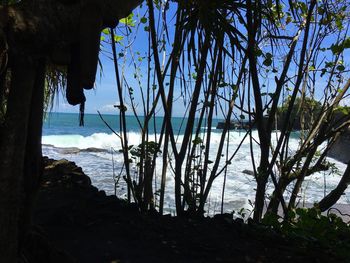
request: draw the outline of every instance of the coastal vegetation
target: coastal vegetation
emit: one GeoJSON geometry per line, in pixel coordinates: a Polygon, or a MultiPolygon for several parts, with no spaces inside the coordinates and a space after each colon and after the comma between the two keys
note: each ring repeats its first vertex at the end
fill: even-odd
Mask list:
{"type": "MultiPolygon", "coordinates": [[[[319,171],[329,170],[331,166],[327,160],[327,153],[336,139],[349,125],[349,115],[344,113],[340,119],[334,117],[347,93],[349,85],[344,54],[347,50],[347,29],[348,4],[343,2],[330,3],[322,2],[275,3],[214,1],[210,3],[177,1],[148,3],[145,16],[136,17],[132,15],[122,23],[120,34],[125,30],[126,35],[117,36],[114,32],[104,31],[106,38],[117,39],[123,53],[116,54],[114,40],[112,44],[116,67],[121,66],[124,70],[126,62],[134,65],[134,77],[137,81],[137,87],[132,87],[125,81],[118,81],[119,89],[124,88],[129,97],[120,96],[121,122],[125,117],[125,111],[146,117],[139,123],[143,138],[139,148],[139,157],[134,178],[129,175],[134,164],[129,161],[130,148],[125,130],[119,132],[125,158],[125,175],[129,188],[128,200],[137,202],[141,210],[156,209],[162,213],[166,188],[165,180],[169,176],[175,176],[175,203],[177,215],[188,214],[193,216],[206,214],[205,208],[212,184],[220,176],[227,178],[227,168],[234,159],[234,155],[228,157],[229,137],[229,124],[233,118],[248,119],[258,131],[258,138],[253,137],[252,129],[247,130],[245,139],[250,140],[253,173],[257,184],[253,213],[254,220],[260,223],[266,203],[269,213],[277,214],[281,206],[285,218],[297,206],[299,195],[304,179],[319,171]],[[140,55],[137,61],[128,43],[135,38],[129,35],[143,27],[148,34],[149,47],[144,56],[140,55]],[[177,130],[172,126],[171,117],[174,113],[174,103],[179,93],[185,103],[184,132],[180,142],[177,138],[177,130]],[[218,115],[228,124],[222,131],[219,146],[214,150],[211,143],[213,120],[218,115]],[[162,167],[160,189],[152,189],[151,180],[155,180],[155,167],[161,151],[162,167]],[[288,143],[294,130],[300,130],[298,149],[291,150],[288,143]],[[164,123],[159,127],[154,127],[152,120],[156,113],[164,115],[164,123]],[[274,190],[271,196],[265,192],[270,181],[273,185],[274,190]],[[139,89],[141,100],[135,100],[135,89],[139,89]],[[132,106],[130,110],[123,107],[125,103],[132,106]],[[143,71],[143,63],[147,64],[148,71],[143,71]],[[130,61],[124,57],[131,53],[130,61]],[[216,151],[215,156],[209,156],[212,151],[216,151]],[[151,144],[158,149],[147,148],[151,144]],[[173,18],[175,26],[169,23],[173,18]]],[[[225,188],[223,184],[222,203],[224,202],[225,188]]],[[[322,211],[330,208],[322,206],[322,211]]]]}
{"type": "MultiPolygon", "coordinates": [[[[309,210],[300,208],[300,195],[305,179],[321,171],[330,171],[333,166],[326,156],[332,146],[349,127],[350,117],[347,105],[350,84],[348,60],[350,44],[349,31],[350,5],[349,1],[278,1],[229,1],[225,0],[129,1],[43,1],[1,1],[0,12],[0,248],[1,262],[16,262],[21,245],[32,227],[32,215],[43,169],[41,141],[44,106],[49,105],[58,87],[64,88],[68,103],[80,107],[80,125],[84,124],[85,89],[93,89],[98,63],[98,51],[109,53],[113,62],[119,103],[116,107],[120,130],[112,130],[120,139],[124,165],[119,173],[127,185],[127,204],[133,203],[139,212],[163,215],[168,178],[174,178],[174,194],[176,215],[181,218],[202,218],[206,216],[210,192],[215,181],[222,177],[221,214],[226,215],[224,207],[228,169],[244,141],[249,141],[252,174],[256,184],[250,219],[244,216],[242,210],[239,214],[259,231],[271,228],[282,236],[297,241],[304,240],[303,247],[310,247],[314,241],[329,249],[343,247],[349,233],[349,225],[330,213],[326,216],[320,214],[331,208],[340,198],[350,182],[350,163],[341,176],[338,186],[330,191],[309,210]],[[235,149],[231,148],[229,127],[232,120],[245,120],[254,124],[247,128],[241,143],[235,149]],[[129,140],[126,116],[131,114],[136,118],[141,132],[141,143],[135,145],[129,140]],[[180,99],[185,109],[182,127],[174,127],[172,120],[180,99]],[[225,124],[221,131],[219,143],[214,147],[212,142],[215,117],[223,120],[225,124]],[[134,46],[140,34],[148,41],[143,51],[136,51],[134,46]],[[298,129],[298,147],[291,150],[290,141],[298,129]],[[158,127],[154,119],[159,116],[164,116],[162,124],[158,127]],[[161,164],[161,175],[155,169],[161,164]],[[132,12],[140,4],[138,11],[132,12]]],[[[344,254],[347,250],[339,249],[338,254],[344,254]]]]}

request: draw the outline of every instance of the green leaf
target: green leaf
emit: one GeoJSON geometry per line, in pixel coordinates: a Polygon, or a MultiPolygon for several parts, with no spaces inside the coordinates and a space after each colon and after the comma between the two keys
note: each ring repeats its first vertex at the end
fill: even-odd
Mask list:
{"type": "Polygon", "coordinates": [[[158,0],[153,0],[154,3],[157,9],[161,8],[160,7],[160,1],[158,0]]]}
{"type": "Polygon", "coordinates": [[[340,54],[343,50],[343,48],[341,46],[332,44],[332,46],[330,48],[332,52],[332,53],[336,55],[336,54],[340,54]]]}
{"type": "Polygon", "coordinates": [[[290,22],[292,22],[292,17],[291,16],[287,16],[286,21],[287,26],[290,22]]]}
{"type": "Polygon", "coordinates": [[[343,65],[338,65],[337,68],[337,70],[342,71],[346,70],[345,69],[345,66],[343,65]]]}
{"type": "Polygon", "coordinates": [[[115,35],[114,37],[114,41],[117,43],[121,43],[121,41],[125,38],[122,36],[115,35]]]}
{"type": "Polygon", "coordinates": [[[336,55],[341,53],[346,49],[350,48],[350,37],[347,38],[343,41],[339,43],[335,44],[332,44],[330,48],[331,52],[336,55]]]}
{"type": "Polygon", "coordinates": [[[323,15],[325,12],[324,6],[320,6],[320,8],[319,6],[317,10],[319,15],[323,15]]]}
{"type": "Polygon", "coordinates": [[[258,58],[259,57],[263,55],[263,53],[261,49],[257,47],[255,50],[255,54],[258,58]]]}
{"type": "Polygon", "coordinates": [[[331,68],[336,64],[333,62],[325,62],[325,67],[327,68],[331,68]]]}
{"type": "Polygon", "coordinates": [[[135,27],[135,21],[133,20],[134,16],[134,15],[132,12],[128,17],[120,19],[120,21],[119,22],[126,25],[126,26],[131,27],[135,27]]]}
{"type": "Polygon", "coordinates": [[[197,145],[202,143],[203,142],[201,138],[199,137],[197,137],[192,141],[194,145],[197,145]]]}
{"type": "Polygon", "coordinates": [[[335,22],[336,25],[339,30],[342,30],[343,28],[343,20],[338,16],[337,15],[335,22]]]}
{"type": "Polygon", "coordinates": [[[102,30],[102,33],[108,35],[110,34],[110,30],[107,28],[106,28],[102,30]]]}
{"type": "Polygon", "coordinates": [[[148,20],[147,19],[146,17],[142,17],[140,21],[141,23],[146,24],[148,20]]]}
{"type": "Polygon", "coordinates": [[[233,84],[230,85],[232,89],[236,94],[238,90],[238,86],[234,84],[233,84]]]}
{"type": "Polygon", "coordinates": [[[264,60],[263,63],[265,66],[271,66],[272,62],[272,61],[273,60],[268,58],[264,60]]]}
{"type": "Polygon", "coordinates": [[[269,65],[270,67],[273,61],[272,59],[273,57],[271,53],[266,53],[265,56],[265,60],[263,62],[264,65],[268,67],[269,65]]]}

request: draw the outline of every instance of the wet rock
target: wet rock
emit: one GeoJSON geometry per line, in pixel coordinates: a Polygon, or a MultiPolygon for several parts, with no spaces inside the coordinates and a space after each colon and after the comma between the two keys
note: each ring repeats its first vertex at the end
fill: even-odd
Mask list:
{"type": "Polygon", "coordinates": [[[71,185],[73,184],[88,188],[91,187],[91,179],[83,173],[82,168],[78,167],[75,163],[64,159],[58,161],[49,159],[48,158],[44,158],[45,167],[42,182],[43,180],[43,184],[49,185],[52,187],[57,184],[66,185],[71,185]]]}
{"type": "Polygon", "coordinates": [[[108,152],[108,150],[104,149],[97,148],[93,147],[88,147],[90,148],[82,149],[81,152],[86,152],[99,153],[108,152]]]}
{"type": "Polygon", "coordinates": [[[254,176],[254,171],[248,170],[246,169],[241,172],[244,174],[245,174],[249,175],[254,176]]]}

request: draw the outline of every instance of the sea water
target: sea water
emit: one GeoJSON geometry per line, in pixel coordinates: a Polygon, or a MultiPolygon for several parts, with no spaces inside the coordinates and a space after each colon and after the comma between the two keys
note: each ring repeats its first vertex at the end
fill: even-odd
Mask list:
{"type": "MultiPolygon", "coordinates": [[[[86,174],[90,177],[94,185],[108,194],[116,194],[121,198],[126,198],[126,183],[122,178],[124,174],[122,169],[124,162],[123,155],[119,151],[121,147],[120,139],[109,129],[97,114],[85,114],[85,127],[79,127],[78,115],[71,113],[49,113],[44,123],[42,142],[43,146],[43,154],[54,159],[66,159],[74,162],[83,169],[86,174]],[[117,175],[122,175],[117,185],[115,184],[117,175]]],[[[229,139],[228,156],[231,157],[241,143],[240,148],[227,168],[224,204],[224,212],[240,211],[242,207],[248,214],[252,209],[256,186],[253,176],[243,171],[252,171],[252,159],[249,136],[243,141],[246,131],[232,130],[228,133],[229,139]]],[[[298,201],[302,204],[311,204],[320,200],[336,186],[340,179],[346,165],[330,158],[327,160],[333,163],[337,170],[316,173],[305,180],[298,201]]],[[[221,200],[224,178],[224,172],[214,182],[208,200],[206,209],[209,214],[214,214],[220,212],[221,200]]],[[[127,133],[129,144],[138,145],[141,141],[141,131],[139,123],[144,121],[129,115],[126,119],[127,125],[127,133]]],[[[174,177],[170,167],[166,181],[165,204],[165,212],[174,213],[174,177]]],[[[209,160],[215,159],[222,131],[215,128],[219,120],[214,120],[212,131],[209,160]]],[[[172,123],[176,136],[178,148],[181,145],[186,119],[173,117],[172,123]]],[[[157,141],[163,120],[162,116],[151,120],[149,140],[157,141]]],[[[103,119],[112,127],[115,132],[119,133],[119,115],[103,115],[103,119]]],[[[155,191],[160,188],[160,180],[162,165],[162,158],[158,156],[154,186],[155,191]]],[[[297,150],[299,141],[295,133],[289,142],[290,152],[297,150]]],[[[346,192],[337,203],[350,204],[350,191],[346,192]]],[[[258,146],[255,142],[253,146],[254,152],[253,156],[257,165],[259,158],[258,146]]],[[[219,170],[223,166],[226,156],[226,149],[224,149],[222,160],[219,170]]],[[[272,182],[268,184],[267,195],[271,194],[273,187],[272,182]]],[[[253,131],[254,140],[258,141],[257,131],[253,131]]],[[[286,198],[290,196],[290,188],[286,193],[286,198]]],[[[136,167],[132,167],[132,174],[136,171],[136,167]]],[[[277,139],[278,132],[272,136],[277,139]]],[[[203,132],[206,128],[203,123],[203,132]]]]}

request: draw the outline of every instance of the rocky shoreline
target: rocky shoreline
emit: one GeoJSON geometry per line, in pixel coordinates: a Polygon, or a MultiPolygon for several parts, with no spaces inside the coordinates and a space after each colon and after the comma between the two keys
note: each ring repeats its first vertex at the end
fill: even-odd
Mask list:
{"type": "Polygon", "coordinates": [[[39,244],[30,240],[27,251],[27,258],[36,259],[28,262],[89,262],[93,263],[108,262],[120,263],[131,262],[302,262],[332,262],[339,261],[333,253],[315,245],[313,250],[303,248],[270,230],[264,229],[259,226],[245,224],[240,220],[234,220],[231,215],[219,215],[212,218],[191,219],[166,216],[161,216],[155,213],[141,215],[135,206],[113,196],[107,196],[92,185],[89,177],[84,174],[81,168],[66,160],[57,161],[45,158],[45,170],[37,200],[34,220],[41,238],[39,244]]]}

